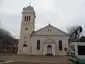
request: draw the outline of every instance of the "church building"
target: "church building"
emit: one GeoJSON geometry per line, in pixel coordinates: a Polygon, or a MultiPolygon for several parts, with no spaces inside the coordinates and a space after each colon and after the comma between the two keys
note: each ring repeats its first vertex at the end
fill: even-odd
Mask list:
{"type": "Polygon", "coordinates": [[[36,15],[33,7],[31,6],[27,6],[29,7],[23,8],[22,16],[21,27],[20,33],[20,37],[18,45],[18,50],[17,54],[21,54],[36,55],[50,55],[50,54],[54,56],[57,55],[67,55],[68,49],[68,35],[66,33],[59,29],[55,27],[50,24],[49,24],[46,26],[42,28],[37,31],[35,31],[35,21],[36,15]]]}

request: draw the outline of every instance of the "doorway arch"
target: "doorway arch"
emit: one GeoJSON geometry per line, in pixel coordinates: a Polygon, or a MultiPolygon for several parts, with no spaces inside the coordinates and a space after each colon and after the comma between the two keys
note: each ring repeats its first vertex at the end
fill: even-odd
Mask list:
{"type": "Polygon", "coordinates": [[[56,52],[56,41],[55,41],[51,39],[47,39],[49,40],[45,40],[43,44],[43,48],[44,52],[42,53],[45,55],[55,56],[56,52]]]}
{"type": "Polygon", "coordinates": [[[28,45],[27,44],[23,44],[23,54],[28,54],[28,45]]]}
{"type": "Polygon", "coordinates": [[[48,45],[47,47],[47,51],[46,55],[49,56],[53,56],[52,49],[52,45],[48,45]]]}
{"type": "Polygon", "coordinates": [[[47,47],[47,54],[52,54],[52,47],[53,46],[49,45],[47,47]]]}

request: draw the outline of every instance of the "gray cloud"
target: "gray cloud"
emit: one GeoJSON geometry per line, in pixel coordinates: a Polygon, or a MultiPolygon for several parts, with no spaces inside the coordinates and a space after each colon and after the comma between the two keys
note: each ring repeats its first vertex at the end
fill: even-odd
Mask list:
{"type": "Polygon", "coordinates": [[[3,0],[0,0],[0,5],[1,5],[3,0]]]}
{"type": "MultiPolygon", "coordinates": [[[[75,25],[79,25],[83,27],[85,31],[85,25],[84,27],[85,21],[85,0],[31,0],[31,5],[35,8],[36,16],[36,30],[37,30],[49,24],[49,22],[54,26],[66,32],[67,27],[73,26],[75,25]]],[[[10,31],[13,35],[14,36],[17,38],[19,38],[20,28],[21,20],[21,16],[22,8],[27,6],[29,5],[29,1],[27,0],[26,1],[22,0],[18,0],[20,2],[17,2],[17,0],[7,0],[3,0],[3,2],[2,4],[2,0],[0,0],[1,1],[0,12],[0,20],[3,22],[1,22],[4,27],[5,28],[10,31]]]]}

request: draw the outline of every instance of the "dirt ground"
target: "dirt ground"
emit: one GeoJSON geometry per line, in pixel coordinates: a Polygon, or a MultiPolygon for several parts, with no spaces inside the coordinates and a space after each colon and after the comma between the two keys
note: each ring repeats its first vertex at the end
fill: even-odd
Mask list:
{"type": "Polygon", "coordinates": [[[4,62],[7,64],[70,64],[70,63],[67,56],[35,56],[21,55],[0,55],[0,60],[6,61],[4,62]]]}

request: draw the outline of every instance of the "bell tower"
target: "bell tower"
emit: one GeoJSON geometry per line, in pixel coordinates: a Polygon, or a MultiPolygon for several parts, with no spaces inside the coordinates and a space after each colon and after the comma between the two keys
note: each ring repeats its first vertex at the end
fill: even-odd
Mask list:
{"type": "Polygon", "coordinates": [[[18,54],[30,54],[30,36],[35,29],[35,17],[36,19],[34,8],[30,6],[29,6],[25,8],[23,8],[22,17],[21,28],[20,32],[20,36],[18,46],[18,54]]]}

